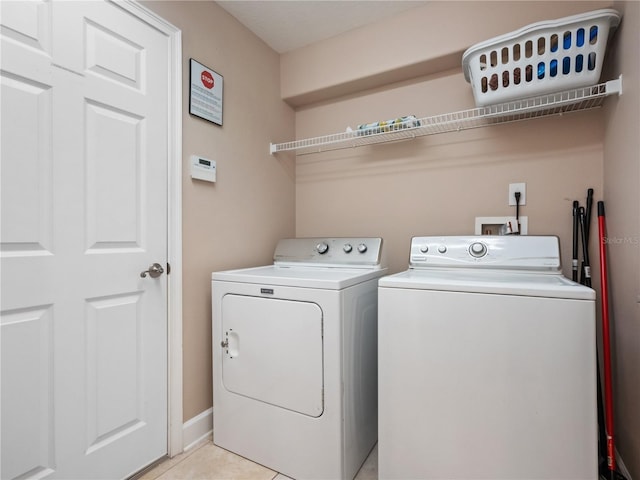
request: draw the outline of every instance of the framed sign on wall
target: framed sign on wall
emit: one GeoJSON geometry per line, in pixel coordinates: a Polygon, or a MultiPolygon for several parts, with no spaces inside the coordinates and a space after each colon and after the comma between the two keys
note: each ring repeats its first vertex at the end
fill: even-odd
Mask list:
{"type": "Polygon", "coordinates": [[[193,59],[190,59],[190,81],[189,112],[190,114],[201,118],[216,124],[222,126],[223,122],[223,77],[211,69],[193,59]]]}

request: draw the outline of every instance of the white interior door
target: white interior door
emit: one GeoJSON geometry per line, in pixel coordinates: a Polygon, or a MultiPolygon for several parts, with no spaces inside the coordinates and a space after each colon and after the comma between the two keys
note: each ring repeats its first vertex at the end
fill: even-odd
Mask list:
{"type": "Polygon", "coordinates": [[[156,262],[167,268],[167,206],[168,50],[167,37],[116,4],[111,2],[1,1],[0,6],[1,40],[2,134],[0,255],[2,260],[0,321],[2,345],[2,478],[124,478],[167,453],[167,276],[141,278],[140,273],[156,262]]]}

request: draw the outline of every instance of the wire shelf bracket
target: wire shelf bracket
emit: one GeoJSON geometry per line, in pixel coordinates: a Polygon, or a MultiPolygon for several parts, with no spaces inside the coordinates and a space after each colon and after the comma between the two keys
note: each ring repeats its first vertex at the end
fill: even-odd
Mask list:
{"type": "Polygon", "coordinates": [[[301,155],[373,144],[384,143],[416,138],[417,137],[508,123],[535,118],[585,110],[600,107],[605,97],[615,94],[622,95],[622,74],[616,79],[592,86],[575,89],[493,105],[445,114],[426,117],[408,122],[356,130],[282,143],[270,144],[270,154],[295,150],[297,155],[301,155]]]}

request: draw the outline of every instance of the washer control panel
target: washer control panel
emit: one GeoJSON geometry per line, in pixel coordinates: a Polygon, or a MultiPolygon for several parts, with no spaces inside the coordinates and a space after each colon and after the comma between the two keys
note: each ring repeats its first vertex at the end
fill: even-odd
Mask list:
{"type": "Polygon", "coordinates": [[[279,241],[274,254],[274,262],[279,264],[286,263],[299,263],[342,265],[360,265],[365,266],[380,265],[381,257],[382,239],[378,237],[347,237],[343,238],[310,238],[284,239],[279,241]]]}
{"type": "Polygon", "coordinates": [[[411,268],[451,267],[474,268],[481,267],[507,269],[537,270],[557,272],[561,269],[559,239],[554,236],[512,236],[441,236],[413,237],[411,244],[411,250],[409,262],[411,268]]]}

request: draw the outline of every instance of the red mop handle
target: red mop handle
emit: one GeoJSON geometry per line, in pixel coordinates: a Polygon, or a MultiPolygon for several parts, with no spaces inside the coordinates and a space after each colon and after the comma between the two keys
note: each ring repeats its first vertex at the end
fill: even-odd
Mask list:
{"type": "Polygon", "coordinates": [[[600,265],[601,286],[602,294],[601,299],[602,317],[603,339],[603,349],[605,400],[605,415],[607,446],[607,461],[610,472],[616,470],[615,459],[614,426],[611,362],[609,316],[608,295],[607,263],[606,256],[606,240],[604,202],[598,201],[598,208],[599,241],[600,265]]]}

